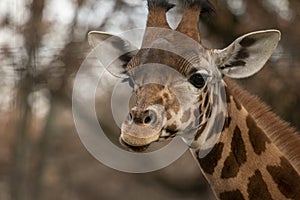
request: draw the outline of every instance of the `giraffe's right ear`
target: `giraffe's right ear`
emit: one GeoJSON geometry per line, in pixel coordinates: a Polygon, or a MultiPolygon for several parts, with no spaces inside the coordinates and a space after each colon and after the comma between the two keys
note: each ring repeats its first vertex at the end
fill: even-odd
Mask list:
{"type": "Polygon", "coordinates": [[[237,39],[230,45],[226,48],[222,50],[214,50],[212,51],[215,63],[219,68],[222,72],[225,75],[232,78],[243,78],[248,77],[254,74],[260,70],[264,65],[270,57],[275,49],[280,39],[281,33],[277,30],[267,30],[265,31],[259,31],[250,33],[243,36],[237,39]]]}
{"type": "Polygon", "coordinates": [[[138,48],[133,45],[127,40],[115,35],[109,33],[98,31],[92,31],[88,33],[88,41],[90,45],[95,49],[97,57],[102,65],[113,75],[118,76],[126,71],[127,64],[136,53],[138,48]]]}

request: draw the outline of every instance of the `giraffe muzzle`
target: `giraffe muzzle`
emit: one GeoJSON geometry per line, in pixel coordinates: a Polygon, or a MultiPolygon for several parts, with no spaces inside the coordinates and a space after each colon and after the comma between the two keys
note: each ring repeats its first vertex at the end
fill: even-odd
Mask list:
{"type": "Polygon", "coordinates": [[[133,107],[128,115],[127,119],[122,123],[121,130],[121,134],[120,139],[127,145],[133,147],[141,147],[146,146],[158,140],[164,127],[166,119],[165,115],[162,109],[157,106],[152,106],[154,107],[144,110],[140,110],[135,107],[133,107]]]}

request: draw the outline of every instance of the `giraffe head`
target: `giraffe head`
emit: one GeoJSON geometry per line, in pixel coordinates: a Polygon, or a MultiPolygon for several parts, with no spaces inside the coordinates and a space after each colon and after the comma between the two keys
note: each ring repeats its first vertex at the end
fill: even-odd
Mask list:
{"type": "MultiPolygon", "coordinates": [[[[233,78],[242,78],[251,76],[260,70],[269,58],[277,45],[280,38],[280,32],[276,30],[259,31],[247,34],[237,39],[225,49],[207,49],[201,45],[200,34],[198,28],[199,20],[199,14],[211,10],[209,2],[204,0],[184,1],[184,14],[176,30],[171,29],[166,18],[166,14],[173,6],[166,0],[148,0],[148,14],[147,27],[143,39],[141,49],[135,52],[129,58],[128,54],[121,56],[127,60],[121,71],[127,75],[126,79],[133,88],[133,93],[127,119],[121,125],[121,142],[133,147],[144,147],[156,141],[177,135],[192,134],[192,138],[199,137],[207,127],[207,121],[213,121],[219,113],[212,114],[214,109],[220,110],[221,104],[215,103],[220,101],[218,89],[218,83],[222,82],[222,77],[227,76],[233,78]]],[[[90,32],[89,37],[90,44],[95,47],[111,35],[103,32],[90,32]]],[[[128,41],[120,37],[114,37],[113,46],[120,48],[126,48],[130,46],[128,41]]]]}

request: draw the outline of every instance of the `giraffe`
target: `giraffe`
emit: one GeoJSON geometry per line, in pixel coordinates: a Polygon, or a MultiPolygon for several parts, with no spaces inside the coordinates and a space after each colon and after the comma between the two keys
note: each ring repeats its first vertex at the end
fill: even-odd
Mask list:
{"type": "MultiPolygon", "coordinates": [[[[210,2],[203,0],[185,0],[183,17],[175,30],[171,30],[166,17],[166,13],[175,6],[166,0],[148,0],[148,13],[147,26],[143,40],[142,48],[136,52],[122,56],[126,65],[122,66],[123,73],[128,75],[127,79],[132,86],[135,95],[127,119],[122,123],[120,139],[122,143],[137,151],[144,150],[153,142],[171,138],[179,134],[185,134],[191,126],[197,128],[193,133],[190,149],[202,172],[209,183],[217,199],[268,199],[300,199],[300,138],[295,130],[273,113],[268,106],[236,84],[232,79],[248,77],[258,72],[264,65],[271,55],[280,39],[280,32],[276,30],[258,31],[241,36],[225,49],[208,49],[202,46],[198,24],[200,20],[199,13],[207,12],[212,10],[210,2]],[[215,94],[209,86],[212,76],[219,78],[225,88],[226,96],[224,102],[227,111],[223,114],[225,119],[218,139],[207,154],[200,156],[203,143],[201,139],[204,131],[212,120],[212,111],[216,106],[213,102],[215,94]],[[136,72],[137,67],[149,63],[160,63],[170,67],[183,76],[178,77],[166,70],[149,69],[151,73],[147,75],[136,72]],[[176,34],[169,37],[168,32],[175,32],[185,35],[198,44],[178,41],[176,34]],[[187,57],[183,58],[174,53],[164,50],[169,48],[175,48],[187,57]],[[159,84],[152,80],[164,78],[166,81],[164,85],[159,84]],[[164,49],[157,49],[157,44],[164,46],[164,49]],[[151,27],[156,27],[155,32],[151,31],[151,27]],[[145,83],[146,78],[151,81],[145,83]]],[[[111,34],[101,32],[90,32],[89,41],[94,48],[111,34]]],[[[127,41],[119,37],[121,48],[125,48],[127,41]]]]}

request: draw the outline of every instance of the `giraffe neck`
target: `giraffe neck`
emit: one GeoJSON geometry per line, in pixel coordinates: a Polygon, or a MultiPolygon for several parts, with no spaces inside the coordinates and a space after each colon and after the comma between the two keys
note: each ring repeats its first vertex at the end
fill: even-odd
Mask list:
{"type": "MultiPolygon", "coordinates": [[[[258,102],[259,101],[248,93],[241,94],[241,89],[227,79],[228,109],[227,117],[223,131],[218,142],[207,156],[198,160],[200,167],[211,186],[216,196],[220,199],[300,199],[300,167],[299,163],[300,159],[300,139],[289,126],[277,118],[274,114],[267,110],[267,107],[260,102],[256,105],[252,101],[258,102]],[[273,124],[268,124],[261,122],[263,120],[269,121],[273,124]],[[239,99],[238,95],[249,95],[239,99]],[[290,142],[284,140],[288,138],[290,142]],[[231,90],[232,87],[236,87],[235,89],[231,90]],[[238,96],[234,99],[233,95],[238,96]],[[247,104],[243,101],[249,101],[247,104]]],[[[193,151],[196,158],[199,151],[193,151]]]]}

